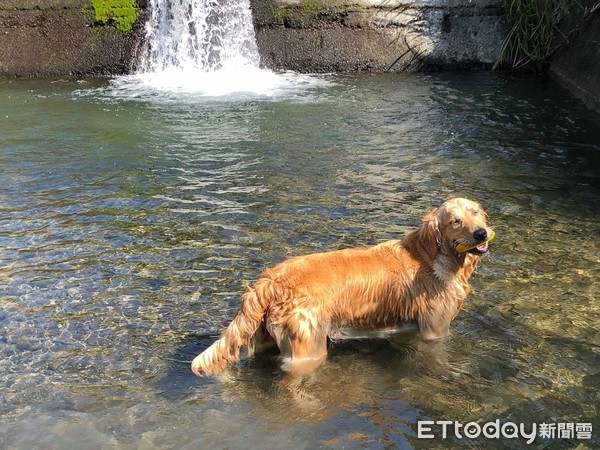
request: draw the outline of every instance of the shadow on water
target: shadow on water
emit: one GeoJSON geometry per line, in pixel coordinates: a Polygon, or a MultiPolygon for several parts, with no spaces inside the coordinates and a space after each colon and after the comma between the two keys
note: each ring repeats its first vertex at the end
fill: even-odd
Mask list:
{"type": "Polygon", "coordinates": [[[182,342],[178,348],[170,355],[166,359],[168,362],[164,372],[156,382],[155,389],[169,401],[180,401],[189,397],[189,391],[197,387],[200,380],[190,369],[192,359],[211,345],[218,337],[218,335],[195,335],[182,342]]]}

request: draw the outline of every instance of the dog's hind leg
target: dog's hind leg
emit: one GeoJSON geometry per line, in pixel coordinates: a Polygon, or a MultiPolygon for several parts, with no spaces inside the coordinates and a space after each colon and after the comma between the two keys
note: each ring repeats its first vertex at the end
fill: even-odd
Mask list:
{"type": "Polygon", "coordinates": [[[277,344],[274,338],[270,335],[265,326],[264,321],[259,328],[251,338],[247,347],[248,349],[248,356],[251,356],[258,352],[272,348],[276,346],[277,344]]]}
{"type": "Polygon", "coordinates": [[[297,321],[293,330],[288,329],[279,335],[278,344],[282,354],[283,361],[281,366],[282,370],[293,376],[301,376],[310,373],[322,364],[325,360],[327,356],[327,333],[322,329],[314,329],[309,321],[297,321]]]}

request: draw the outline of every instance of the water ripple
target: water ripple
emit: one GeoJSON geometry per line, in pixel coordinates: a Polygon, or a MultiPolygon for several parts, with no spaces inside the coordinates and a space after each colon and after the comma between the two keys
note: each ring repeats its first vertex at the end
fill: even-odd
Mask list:
{"type": "Polygon", "coordinates": [[[10,447],[61,446],[87,438],[101,445],[166,447],[264,445],[317,448],[325,444],[418,446],[414,424],[419,417],[437,420],[598,421],[598,301],[600,246],[598,227],[599,145],[596,117],[556,88],[535,82],[487,75],[390,75],[338,75],[326,87],[311,79],[273,94],[206,97],[206,93],[153,92],[135,81],[90,79],[82,82],[0,81],[2,119],[3,137],[0,152],[0,375],[4,389],[0,409],[3,443],[10,447]],[[265,268],[291,255],[369,244],[401,236],[414,227],[425,212],[453,194],[473,197],[485,204],[499,237],[473,278],[474,290],[453,325],[451,341],[437,350],[388,341],[356,342],[333,346],[327,364],[293,396],[279,389],[278,355],[270,353],[243,363],[222,380],[198,380],[189,372],[189,360],[213,341],[236,311],[243,288],[265,268]],[[298,398],[319,400],[300,405],[298,398]]]}

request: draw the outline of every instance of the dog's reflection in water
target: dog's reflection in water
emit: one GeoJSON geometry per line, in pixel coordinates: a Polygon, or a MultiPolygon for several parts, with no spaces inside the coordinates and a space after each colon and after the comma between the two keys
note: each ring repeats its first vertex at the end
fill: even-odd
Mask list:
{"type": "Polygon", "coordinates": [[[342,410],[352,410],[356,405],[372,403],[374,397],[385,395],[386,390],[396,396],[403,389],[421,389],[416,382],[424,376],[438,378],[441,374],[446,375],[453,369],[447,365],[446,342],[442,340],[426,343],[420,340],[418,333],[413,332],[366,339],[347,339],[329,342],[328,359],[316,370],[293,372],[281,370],[279,352],[275,347],[249,359],[243,359],[243,364],[222,371],[217,376],[225,386],[229,395],[249,401],[268,416],[274,414],[293,421],[321,420],[337,414],[342,410]]]}

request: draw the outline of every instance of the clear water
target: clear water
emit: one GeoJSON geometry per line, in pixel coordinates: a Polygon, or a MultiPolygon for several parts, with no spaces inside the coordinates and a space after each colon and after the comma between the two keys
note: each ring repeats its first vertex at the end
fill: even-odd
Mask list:
{"type": "Polygon", "coordinates": [[[213,94],[200,90],[155,90],[112,80],[0,81],[0,448],[367,448],[494,447],[525,448],[524,440],[418,440],[416,420],[435,420],[593,423],[593,440],[536,439],[536,446],[589,448],[600,445],[600,306],[598,302],[600,282],[600,127],[599,117],[547,80],[481,75],[356,75],[301,78],[288,74],[290,83],[272,91],[213,94]],[[189,361],[214,340],[235,312],[246,282],[254,281],[262,269],[292,255],[369,244],[404,235],[434,205],[455,194],[475,198],[484,204],[498,233],[491,252],[471,279],[474,289],[452,327],[452,337],[442,346],[430,348],[380,340],[353,342],[333,346],[327,362],[302,387],[304,396],[293,395],[281,388],[276,354],[268,353],[246,361],[221,379],[199,379],[189,371],[189,361]]]}

